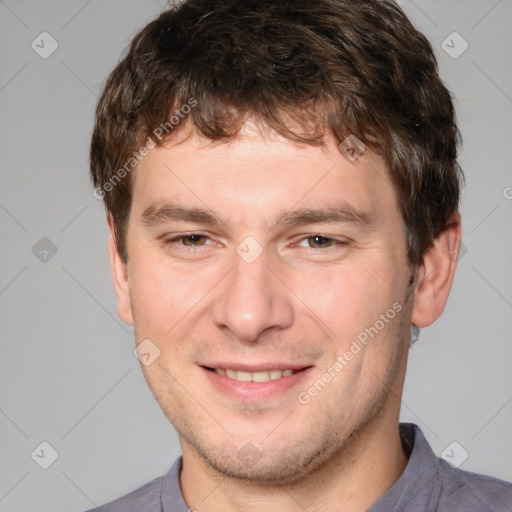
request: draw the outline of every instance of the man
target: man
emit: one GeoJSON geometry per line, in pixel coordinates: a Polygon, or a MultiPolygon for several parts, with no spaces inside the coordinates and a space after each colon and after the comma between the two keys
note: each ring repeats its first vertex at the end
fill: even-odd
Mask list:
{"type": "Polygon", "coordinates": [[[134,326],[141,366],[151,391],[178,433],[183,455],[165,476],[100,509],[104,511],[403,511],[512,510],[512,484],[457,470],[435,457],[418,426],[398,422],[411,331],[434,323],[444,309],[454,277],[461,236],[461,221],[457,211],[462,174],[456,162],[458,136],[450,94],[440,81],[431,47],[394,3],[385,1],[312,0],[189,0],[163,13],[136,36],[128,53],[111,74],[99,103],[91,148],[91,165],[96,194],[104,199],[111,234],[109,252],[121,319],[134,326]]]}

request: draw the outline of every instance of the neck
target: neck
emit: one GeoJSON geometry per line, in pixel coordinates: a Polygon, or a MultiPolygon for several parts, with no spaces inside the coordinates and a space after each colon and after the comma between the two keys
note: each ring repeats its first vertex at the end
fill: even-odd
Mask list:
{"type": "Polygon", "coordinates": [[[383,410],[384,415],[380,415],[357,432],[339,452],[314,473],[300,481],[286,486],[264,486],[232,479],[212,471],[198,454],[182,438],[183,458],[183,468],[180,478],[181,488],[186,501],[189,506],[202,512],[240,512],[285,512],[303,509],[313,512],[324,510],[338,510],[342,504],[344,512],[358,512],[366,510],[380,498],[398,479],[407,465],[407,458],[403,451],[399,434],[397,413],[388,418],[383,410]]]}

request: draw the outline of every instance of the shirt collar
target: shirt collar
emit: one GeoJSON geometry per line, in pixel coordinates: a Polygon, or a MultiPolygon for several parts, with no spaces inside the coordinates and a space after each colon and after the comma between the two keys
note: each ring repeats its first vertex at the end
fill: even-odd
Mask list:
{"type": "Polygon", "coordinates": [[[181,491],[179,479],[182,467],[182,457],[180,456],[175,462],[165,477],[162,482],[161,492],[162,512],[189,512],[190,510],[185,501],[181,491]]]}
{"type": "Polygon", "coordinates": [[[403,423],[400,426],[400,434],[404,450],[410,453],[408,464],[399,479],[393,485],[367,512],[397,512],[405,510],[421,510],[427,512],[432,512],[436,510],[440,483],[436,477],[437,459],[419,427],[413,424],[403,423]]]}

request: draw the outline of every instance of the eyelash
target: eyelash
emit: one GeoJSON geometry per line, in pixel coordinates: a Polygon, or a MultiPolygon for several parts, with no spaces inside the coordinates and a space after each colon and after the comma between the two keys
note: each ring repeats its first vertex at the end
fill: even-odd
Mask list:
{"type": "MultiPolygon", "coordinates": [[[[183,244],[183,240],[190,237],[197,236],[207,238],[208,240],[212,240],[207,234],[199,232],[193,232],[189,233],[185,233],[174,236],[164,241],[165,246],[171,246],[180,242],[183,247],[191,248],[193,249],[197,247],[202,247],[200,246],[196,246],[192,245],[188,246],[183,244]]],[[[205,245],[212,245],[210,244],[202,244],[205,245]]]]}
{"type": "Polygon", "coordinates": [[[300,239],[298,243],[300,243],[309,239],[317,238],[321,238],[326,240],[330,242],[328,246],[324,248],[314,247],[304,247],[313,251],[320,250],[324,250],[330,249],[336,246],[344,246],[348,244],[347,240],[342,240],[332,237],[316,233],[305,236],[300,239]]]}
{"type": "MultiPolygon", "coordinates": [[[[205,238],[210,241],[212,241],[208,234],[199,232],[193,232],[189,233],[185,233],[174,236],[164,241],[165,246],[171,246],[179,243],[186,250],[192,250],[207,245],[211,245],[213,244],[190,245],[188,246],[183,243],[184,239],[196,236],[205,238]]],[[[335,238],[317,233],[309,234],[299,239],[295,244],[299,244],[304,241],[315,238],[322,238],[331,243],[326,248],[317,247],[303,247],[312,251],[325,251],[336,246],[343,246],[348,245],[348,241],[335,238]]]]}

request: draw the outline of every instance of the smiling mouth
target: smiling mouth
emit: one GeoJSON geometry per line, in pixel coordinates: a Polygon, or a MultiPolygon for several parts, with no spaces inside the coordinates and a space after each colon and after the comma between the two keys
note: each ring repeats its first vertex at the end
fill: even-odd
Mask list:
{"type": "Polygon", "coordinates": [[[251,372],[233,369],[215,368],[203,367],[207,370],[214,372],[220,376],[226,377],[229,379],[244,382],[266,382],[283,378],[289,377],[294,374],[305,370],[308,368],[297,369],[299,370],[287,369],[280,370],[272,369],[274,370],[251,372]]]}

